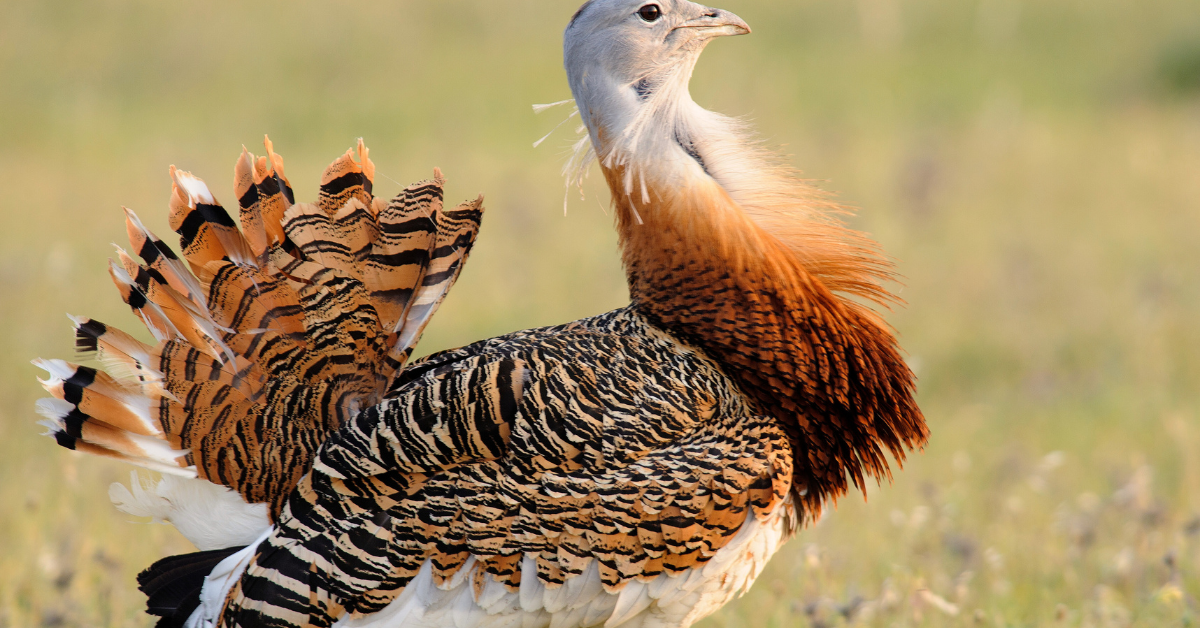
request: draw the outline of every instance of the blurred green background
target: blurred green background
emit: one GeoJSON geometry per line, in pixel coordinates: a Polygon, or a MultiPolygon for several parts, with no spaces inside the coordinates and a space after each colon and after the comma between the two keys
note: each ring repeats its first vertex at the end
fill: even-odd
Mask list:
{"type": "MultiPolygon", "coordinates": [[[[853,224],[874,234],[898,263],[908,306],[889,315],[920,378],[920,397],[934,434],[927,448],[866,502],[852,494],[784,549],[749,595],[706,622],[704,628],[817,626],[1191,626],[1200,618],[1200,16],[1196,0],[724,0],[756,29],[752,36],[716,42],[705,54],[692,85],[698,103],[749,119],[803,171],[860,211],[853,224]]],[[[261,154],[261,135],[270,133],[301,199],[312,200],[324,166],[363,135],[378,167],[377,193],[389,195],[441,166],[453,200],[485,193],[489,210],[476,254],[421,346],[427,352],[522,328],[559,323],[622,306],[626,295],[600,178],[593,175],[586,200],[573,193],[564,218],[561,168],[572,133],[565,127],[538,150],[530,146],[567,113],[561,109],[535,116],[529,106],[570,97],[560,63],[560,36],[576,2],[478,0],[189,3],[123,0],[0,2],[0,468],[0,626],[150,626],[132,578],[154,559],[191,548],[171,528],[133,520],[108,505],[107,485],[129,478],[127,466],[70,455],[39,436],[32,404],[41,394],[29,358],[72,355],[67,311],[138,329],[106,277],[105,259],[125,237],[120,206],[127,205],[164,236],[169,163],[194,172],[232,205],[232,168],[242,144],[261,154]]]]}

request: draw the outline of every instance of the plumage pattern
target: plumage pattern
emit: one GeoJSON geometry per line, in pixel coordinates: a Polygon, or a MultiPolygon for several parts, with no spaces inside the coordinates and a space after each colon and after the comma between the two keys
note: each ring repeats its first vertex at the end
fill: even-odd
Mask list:
{"type": "Polygon", "coordinates": [[[787,499],[792,472],[788,439],[771,418],[756,417],[717,364],[646,323],[633,308],[562,327],[522,332],[432,357],[407,369],[384,402],[363,412],[324,444],[312,472],[294,495],[232,598],[225,625],[254,625],[274,620],[294,622],[297,611],[314,612],[307,598],[280,599],[280,583],[321,600],[322,616],[296,625],[329,626],[344,612],[361,615],[380,611],[398,597],[428,562],[435,587],[466,577],[480,596],[493,580],[516,594],[529,577],[553,591],[594,567],[604,591],[618,592],[633,582],[648,583],[663,575],[676,579],[705,564],[731,540],[748,518],[771,519],[787,499]],[[578,359],[581,354],[614,356],[604,368],[578,359]]]}
{"type": "Polygon", "coordinates": [[[713,37],[750,32],[738,16],[683,1],[590,0],[571,20],[564,45],[568,75],[587,134],[576,154],[596,156],[609,185],[633,303],[624,309],[561,326],[522,331],[408,363],[414,345],[464,265],[479,228],[481,200],[444,210],[441,172],[386,203],[372,195],[374,168],[361,142],[324,171],[316,204],[299,203],[269,141],[265,158],[243,152],[234,169],[240,221],[235,224],[201,180],[172,168],[171,226],[181,235],[181,259],[126,211],[133,257],[120,250],[110,269],[117,291],[155,336],[154,347],[93,320],[76,318],[78,348],[96,353],[108,370],[44,360],[50,397],[39,405],[58,443],[186,477],[111,492],[124,511],[174,522],[203,552],[157,562],[138,579],[163,627],[394,628],[686,628],[747,589],[783,541],[849,489],[890,475],[888,461],[924,444],[928,431],[914,400],[914,379],[889,328],[853,296],[886,303],[890,267],[873,244],[829,215],[830,204],[743,136],[742,126],[692,103],[686,87],[698,55],[713,37]]]}
{"type": "Polygon", "coordinates": [[[373,166],[362,143],[326,169],[317,204],[296,204],[282,163],[267,140],[268,157],[256,159],[245,151],[234,169],[242,226],[241,231],[199,178],[172,168],[171,226],[180,236],[182,260],[126,209],[130,245],[142,262],[120,250],[109,270],[120,294],[159,342],[152,347],[98,321],[75,317],[78,348],[86,354],[96,352],[112,373],[60,361],[38,361],[52,376],[44,384],[53,397],[38,405],[57,440],[64,446],[125,459],[162,471],[195,476],[235,489],[247,503],[269,503],[274,514],[308,468],[319,444],[358,411],[381,400],[394,374],[406,362],[428,319],[455,280],[478,232],[482,199],[451,209],[442,208],[442,175],[410,187],[388,204],[371,196],[373,166]]]}

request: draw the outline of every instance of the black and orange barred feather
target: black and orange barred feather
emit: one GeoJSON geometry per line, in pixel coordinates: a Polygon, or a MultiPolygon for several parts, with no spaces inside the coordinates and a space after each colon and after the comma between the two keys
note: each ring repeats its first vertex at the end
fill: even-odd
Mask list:
{"type": "Polygon", "coordinates": [[[37,361],[51,376],[44,384],[53,397],[38,405],[56,439],[63,446],[127,460],[163,472],[200,477],[236,490],[248,503],[268,503],[275,514],[310,465],[318,445],[359,410],[377,404],[410,355],[431,315],[455,281],[478,234],[483,198],[447,210],[442,203],[443,176],[411,186],[389,203],[372,196],[374,167],[362,142],[326,169],[317,204],[296,203],[281,159],[266,140],[267,156],[257,159],[244,150],[235,167],[241,230],[200,179],[171,167],[170,225],[180,236],[182,259],[145,227],[131,210],[125,210],[130,245],[140,262],[119,248],[109,270],[120,294],[158,342],[152,346],[96,320],[74,317],[78,349],[85,355],[96,354],[110,372],[61,361],[37,361]]]}

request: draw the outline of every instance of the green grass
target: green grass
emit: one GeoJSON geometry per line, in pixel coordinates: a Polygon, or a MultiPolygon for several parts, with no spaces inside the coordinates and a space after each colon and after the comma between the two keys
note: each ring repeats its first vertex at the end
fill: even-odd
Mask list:
{"type": "MultiPolygon", "coordinates": [[[[798,2],[728,0],[756,34],[717,43],[706,53],[693,84],[697,100],[715,110],[751,117],[766,139],[860,212],[854,225],[873,233],[897,260],[908,306],[890,315],[921,381],[921,400],[934,434],[928,446],[865,502],[852,494],[784,549],[750,593],[703,626],[1191,626],[1200,618],[1200,103],[1197,99],[1200,14],[1190,0],[805,0],[798,2]]],[[[109,244],[124,240],[120,205],[132,206],[157,232],[166,233],[167,164],[195,171],[230,202],[232,166],[243,143],[252,149],[270,132],[301,197],[312,199],[321,169],[360,135],[371,145],[385,195],[441,166],[454,199],[487,193],[489,211],[476,255],[422,345],[426,352],[521,328],[563,322],[621,306],[626,298],[603,192],[595,175],[585,202],[574,196],[562,215],[564,133],[536,150],[530,144],[558,122],[558,111],[535,117],[528,105],[569,97],[560,63],[560,32],[574,5],[525,0],[327,3],[8,2],[0,2],[0,460],[0,626],[150,626],[132,577],[154,559],[190,548],[172,529],[130,520],[107,504],[107,484],[129,478],[126,466],[69,455],[38,435],[32,403],[40,394],[29,358],[71,355],[66,311],[136,329],[105,275],[109,244]]]]}

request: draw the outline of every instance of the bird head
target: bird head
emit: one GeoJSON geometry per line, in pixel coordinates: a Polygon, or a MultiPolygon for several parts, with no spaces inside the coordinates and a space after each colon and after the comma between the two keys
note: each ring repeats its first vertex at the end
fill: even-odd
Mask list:
{"type": "Polygon", "coordinates": [[[624,152],[663,157],[662,152],[673,141],[675,126],[686,126],[687,113],[694,105],[688,92],[688,82],[700,54],[710,41],[721,36],[747,34],[751,30],[742,19],[732,13],[683,0],[589,0],[575,15],[564,35],[564,57],[569,80],[578,108],[596,151],[602,162],[624,152]],[[650,127],[667,133],[645,134],[650,127]]]}
{"type": "MultiPolygon", "coordinates": [[[[880,256],[876,245],[863,235],[846,228],[838,216],[845,211],[800,176],[777,152],[765,148],[746,122],[704,109],[692,100],[688,86],[698,57],[712,40],[721,36],[748,34],[751,28],[735,14],[685,0],[589,0],[574,15],[564,34],[564,62],[577,109],[587,131],[564,170],[569,182],[580,186],[594,157],[600,162],[613,197],[622,245],[628,253],[639,247],[630,238],[667,234],[663,220],[675,227],[711,224],[713,233],[767,235],[780,245],[766,248],[783,251],[830,290],[888,306],[895,300],[883,286],[892,279],[890,262],[880,256]],[[640,227],[657,220],[648,230],[640,227]]],[[[866,308],[849,299],[846,306],[866,313],[866,308]]]]}

